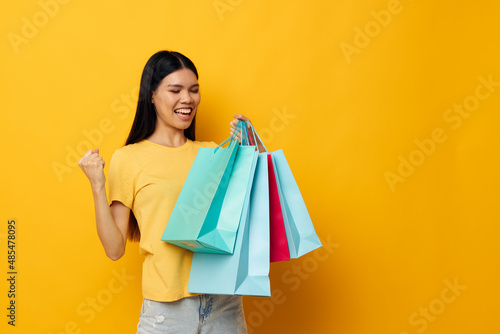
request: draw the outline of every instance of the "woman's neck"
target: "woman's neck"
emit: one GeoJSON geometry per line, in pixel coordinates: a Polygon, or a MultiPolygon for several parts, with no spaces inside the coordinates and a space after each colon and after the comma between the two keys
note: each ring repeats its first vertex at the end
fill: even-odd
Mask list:
{"type": "Polygon", "coordinates": [[[168,147],[173,147],[171,148],[179,147],[185,144],[187,140],[186,136],[184,135],[184,131],[179,129],[160,129],[157,127],[151,136],[146,139],[154,143],[162,145],[168,147]]]}

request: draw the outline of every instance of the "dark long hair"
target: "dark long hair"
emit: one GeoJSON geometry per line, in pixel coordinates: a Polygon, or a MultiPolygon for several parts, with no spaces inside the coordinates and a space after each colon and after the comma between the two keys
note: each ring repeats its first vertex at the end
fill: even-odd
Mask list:
{"type": "MultiPolygon", "coordinates": [[[[154,106],[151,100],[153,93],[164,78],[171,73],[184,68],[189,68],[195,75],[198,80],[198,73],[196,67],[190,59],[180,53],[172,51],[159,51],[149,58],[145,66],[141,77],[140,88],[137,107],[135,117],[128,137],[125,145],[136,143],[152,135],[155,129],[157,118],[154,106]]],[[[184,130],[184,135],[189,139],[195,141],[195,115],[190,126],[184,130]]]]}
{"type": "MultiPolygon", "coordinates": [[[[137,107],[135,117],[129,134],[125,144],[126,145],[137,143],[151,136],[155,130],[157,119],[155,108],[152,102],[152,95],[162,80],[171,73],[184,68],[190,69],[195,75],[198,80],[198,73],[196,68],[192,61],[181,53],[172,51],[159,51],[149,58],[142,73],[137,107]]],[[[133,241],[140,241],[140,232],[135,215],[131,211],[129,222],[128,238],[133,241]]],[[[196,117],[195,115],[190,126],[184,130],[184,135],[191,140],[195,141],[195,123],[196,117]]]]}

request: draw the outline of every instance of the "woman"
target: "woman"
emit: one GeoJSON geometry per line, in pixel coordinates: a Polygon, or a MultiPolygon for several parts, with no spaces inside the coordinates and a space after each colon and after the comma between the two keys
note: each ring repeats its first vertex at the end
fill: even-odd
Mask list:
{"type": "MultiPolygon", "coordinates": [[[[204,147],[216,147],[216,143],[195,141],[195,118],[200,100],[198,73],[193,63],[185,56],[177,52],[159,51],[148,60],[142,74],[138,103],[135,118],[125,146],[115,151],[110,162],[109,177],[109,207],[105,189],[104,161],[97,149],[88,151],[79,161],[79,165],[90,181],[94,198],[97,232],[107,256],[116,261],[124,255],[127,239],[140,241],[140,253],[144,254],[142,291],[144,296],[137,333],[246,333],[241,296],[198,295],[187,292],[192,252],[164,242],[160,238],[199,148],[204,147]]],[[[235,115],[229,126],[231,135],[238,120],[250,121],[242,115],[235,115]]]]}

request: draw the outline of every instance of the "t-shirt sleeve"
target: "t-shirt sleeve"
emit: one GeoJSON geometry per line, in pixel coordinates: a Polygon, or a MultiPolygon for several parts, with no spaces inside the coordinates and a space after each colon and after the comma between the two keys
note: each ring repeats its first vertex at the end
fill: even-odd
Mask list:
{"type": "Polygon", "coordinates": [[[134,195],[134,189],[135,179],[132,161],[123,150],[116,150],[110,161],[108,177],[109,181],[109,201],[110,205],[114,201],[119,201],[132,210],[134,195]]]}

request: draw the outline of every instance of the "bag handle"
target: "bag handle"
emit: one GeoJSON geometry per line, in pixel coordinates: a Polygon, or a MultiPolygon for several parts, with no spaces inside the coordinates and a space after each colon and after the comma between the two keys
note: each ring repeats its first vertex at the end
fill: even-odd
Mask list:
{"type": "Polygon", "coordinates": [[[248,127],[246,123],[247,122],[241,121],[237,122],[239,123],[241,122],[242,135],[241,136],[241,145],[249,146],[249,138],[248,127]]]}
{"type": "MultiPolygon", "coordinates": [[[[250,140],[250,145],[255,146],[257,145],[257,142],[255,138],[255,135],[252,130],[252,136],[248,136],[249,142],[250,140]],[[254,140],[252,142],[252,138],[253,136],[254,140]]],[[[248,126],[247,128],[247,133],[248,131],[248,126]]],[[[250,122],[247,123],[251,124],[250,122]]]]}
{"type": "Polygon", "coordinates": [[[260,137],[254,127],[252,123],[249,122],[250,126],[252,130],[253,135],[255,140],[255,145],[257,148],[257,139],[258,138],[266,152],[268,152],[268,151],[260,137]],[[255,137],[256,135],[258,137],[256,139],[255,137]]]}
{"type": "Polygon", "coordinates": [[[239,121],[238,122],[232,135],[225,140],[215,148],[214,153],[215,154],[219,148],[220,148],[224,145],[229,141],[231,146],[234,140],[235,141],[238,135],[242,130],[242,126],[241,125],[245,122],[239,121]]]}
{"type": "Polygon", "coordinates": [[[253,141],[248,130],[248,127],[247,122],[246,122],[239,120],[238,123],[238,125],[241,130],[241,145],[246,146],[254,146],[254,141],[256,142],[256,140],[253,141]]]}
{"type": "Polygon", "coordinates": [[[242,128],[245,133],[245,141],[242,140],[242,145],[246,145],[253,146],[258,150],[257,140],[255,136],[256,133],[255,130],[250,122],[245,122],[243,128],[242,128]],[[251,135],[250,134],[250,130],[249,132],[248,127],[252,128],[251,135]],[[253,136],[253,141],[252,139],[253,136]]]}

